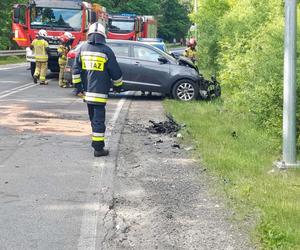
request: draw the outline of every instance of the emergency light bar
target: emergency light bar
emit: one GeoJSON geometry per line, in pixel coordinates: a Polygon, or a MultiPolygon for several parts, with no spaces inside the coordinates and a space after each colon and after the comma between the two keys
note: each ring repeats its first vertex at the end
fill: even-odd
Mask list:
{"type": "Polygon", "coordinates": [[[132,17],[136,17],[137,15],[136,14],[128,13],[124,13],[120,14],[121,16],[132,17]]]}

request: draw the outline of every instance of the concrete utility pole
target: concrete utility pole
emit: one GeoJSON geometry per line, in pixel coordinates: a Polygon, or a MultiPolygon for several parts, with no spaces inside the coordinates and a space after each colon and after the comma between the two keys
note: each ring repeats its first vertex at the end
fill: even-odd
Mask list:
{"type": "Polygon", "coordinates": [[[297,0],[285,0],[285,35],[284,58],[284,93],[283,116],[283,160],[278,164],[280,168],[285,168],[300,167],[299,163],[297,162],[296,141],[296,73],[296,63],[297,41],[297,0]]]}

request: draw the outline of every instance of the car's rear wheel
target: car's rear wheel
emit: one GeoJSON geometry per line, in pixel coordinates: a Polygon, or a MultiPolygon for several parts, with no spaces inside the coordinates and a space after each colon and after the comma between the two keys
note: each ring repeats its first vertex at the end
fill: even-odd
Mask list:
{"type": "Polygon", "coordinates": [[[191,101],[197,99],[199,92],[199,88],[197,84],[191,80],[187,79],[183,79],[183,80],[178,81],[174,86],[172,90],[172,94],[175,99],[185,101],[191,101]]]}

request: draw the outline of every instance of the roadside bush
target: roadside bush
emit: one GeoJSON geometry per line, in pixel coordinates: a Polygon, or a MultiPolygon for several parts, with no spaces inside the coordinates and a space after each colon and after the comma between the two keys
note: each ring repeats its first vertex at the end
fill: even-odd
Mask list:
{"type": "MultiPolygon", "coordinates": [[[[229,112],[237,120],[229,123],[240,127],[243,122],[239,121],[240,116],[250,118],[252,127],[252,121],[265,134],[270,133],[280,140],[282,128],[283,84],[284,40],[284,0],[270,0],[266,1],[256,0],[201,0],[200,4],[199,13],[193,17],[198,25],[200,68],[206,72],[216,73],[223,87],[224,111],[229,112]]],[[[276,156],[272,155],[265,169],[261,163],[254,164],[261,172],[256,182],[254,190],[258,197],[264,197],[263,200],[253,199],[255,205],[257,203],[262,212],[260,223],[257,228],[258,237],[264,249],[298,249],[299,241],[298,233],[299,213],[295,208],[298,204],[285,202],[291,197],[294,201],[297,194],[288,183],[297,176],[295,172],[289,176],[287,184],[282,178],[278,178],[278,183],[271,183],[263,187],[262,183],[268,183],[266,173],[270,166],[271,160],[275,160],[276,156]],[[273,191],[291,189],[291,190],[271,196],[273,191]],[[276,185],[285,187],[276,189],[276,185]]],[[[223,164],[219,164],[222,171],[227,171],[225,158],[223,163],[224,155],[238,160],[239,155],[235,155],[238,150],[234,148],[232,152],[221,155],[223,164]]],[[[297,75],[298,101],[300,97],[300,69],[298,65],[297,75]]],[[[271,142],[272,136],[266,136],[265,141],[273,145],[275,151],[280,148],[279,144],[271,142]]],[[[252,148],[259,149],[258,143],[261,138],[252,138],[253,134],[247,136],[254,140],[252,148]]],[[[300,25],[298,25],[298,48],[300,45],[300,25]]],[[[246,165],[236,172],[246,171],[250,166],[246,165]]],[[[230,166],[238,168],[242,162],[235,165],[230,162],[230,166]]],[[[298,102],[298,117],[300,117],[300,100],[298,102]]],[[[241,154],[251,152],[251,148],[246,151],[242,150],[241,154]]],[[[264,155],[266,149],[259,151],[264,155]]],[[[300,21],[300,9],[297,16],[300,21]]],[[[242,181],[241,186],[245,185],[246,181],[242,181]]],[[[298,138],[298,148],[300,145],[300,138],[298,138]]],[[[297,61],[300,66],[300,58],[298,57],[297,61]]],[[[300,126],[298,121],[298,132],[300,126]]],[[[248,127],[245,131],[252,129],[248,127]]],[[[230,146],[226,145],[226,149],[230,146]]]]}
{"type": "Polygon", "coordinates": [[[272,133],[281,134],[282,117],[283,73],[284,21],[284,0],[271,0],[267,1],[253,0],[206,0],[200,2],[199,14],[194,17],[199,29],[199,49],[200,67],[206,72],[216,73],[218,76],[223,86],[226,103],[230,109],[240,112],[250,112],[257,125],[262,127],[272,133]]]}

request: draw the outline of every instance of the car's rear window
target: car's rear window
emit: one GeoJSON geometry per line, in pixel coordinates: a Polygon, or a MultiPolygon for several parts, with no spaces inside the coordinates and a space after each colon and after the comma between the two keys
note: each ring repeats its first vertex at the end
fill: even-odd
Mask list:
{"type": "Polygon", "coordinates": [[[126,44],[117,44],[109,43],[111,44],[107,44],[113,51],[114,52],[116,56],[121,56],[128,57],[129,55],[129,46],[126,44]]]}

